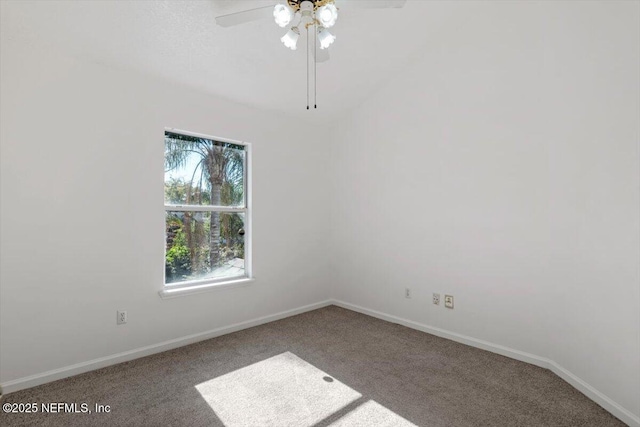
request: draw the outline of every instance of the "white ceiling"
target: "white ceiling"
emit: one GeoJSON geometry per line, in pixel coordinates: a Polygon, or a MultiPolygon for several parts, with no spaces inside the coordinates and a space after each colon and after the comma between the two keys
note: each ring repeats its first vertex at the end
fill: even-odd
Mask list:
{"type": "Polygon", "coordinates": [[[455,30],[456,13],[464,3],[457,2],[409,0],[403,9],[352,9],[345,2],[359,0],[342,0],[342,12],[333,31],[338,40],[330,47],[331,60],[318,64],[318,111],[306,111],[306,62],[304,44],[295,52],[285,48],[279,40],[284,32],[271,19],[225,28],[215,25],[215,16],[272,4],[274,0],[205,0],[199,1],[2,1],[2,34],[31,43],[63,49],[72,55],[90,61],[158,76],[248,105],[314,121],[339,116],[359,105],[382,84],[401,69],[427,45],[455,30]]]}

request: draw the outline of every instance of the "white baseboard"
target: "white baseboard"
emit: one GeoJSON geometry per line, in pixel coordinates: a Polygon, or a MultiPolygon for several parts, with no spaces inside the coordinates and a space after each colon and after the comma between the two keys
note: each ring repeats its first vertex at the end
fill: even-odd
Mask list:
{"type": "Polygon", "coordinates": [[[640,427],[640,418],[629,411],[575,375],[552,360],[503,346],[424,324],[338,300],[331,300],[332,304],[347,309],[411,328],[485,350],[551,370],[554,373],[612,414],[631,427],[640,427]]]}
{"type": "Polygon", "coordinates": [[[331,305],[330,300],[320,302],[262,317],[203,332],[120,353],[33,375],[6,382],[0,384],[3,395],[44,384],[50,382],[102,368],[180,347],[190,344],[224,335],[306,312],[331,305]]]}
{"type": "Polygon", "coordinates": [[[599,391],[589,384],[555,362],[551,361],[549,369],[554,373],[602,407],[628,425],[634,427],[640,427],[640,418],[624,408],[607,396],[599,391]]]}

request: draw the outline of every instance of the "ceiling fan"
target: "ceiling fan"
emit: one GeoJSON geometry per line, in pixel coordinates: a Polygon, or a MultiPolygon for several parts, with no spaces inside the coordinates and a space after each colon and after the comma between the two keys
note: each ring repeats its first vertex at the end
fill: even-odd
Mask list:
{"type": "MultiPolygon", "coordinates": [[[[314,101],[315,99],[315,80],[316,62],[324,62],[329,59],[328,48],[337,38],[328,30],[337,22],[339,7],[345,11],[352,9],[373,9],[402,8],[407,0],[283,0],[283,3],[270,5],[216,17],[216,22],[219,26],[226,27],[238,25],[257,20],[273,18],[278,26],[289,29],[280,40],[288,48],[296,51],[301,29],[305,30],[307,38],[307,109],[309,109],[309,60],[310,50],[313,63],[314,91],[314,101]],[[319,53],[317,47],[321,48],[319,53]]],[[[316,102],[313,108],[317,108],[316,102]]]]}

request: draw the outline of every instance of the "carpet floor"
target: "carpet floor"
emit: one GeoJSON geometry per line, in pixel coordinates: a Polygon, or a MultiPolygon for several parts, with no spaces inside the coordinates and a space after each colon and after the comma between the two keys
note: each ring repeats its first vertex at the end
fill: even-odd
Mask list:
{"type": "Polygon", "coordinates": [[[38,403],[38,413],[0,413],[0,426],[211,426],[240,427],[435,426],[620,426],[624,424],[548,370],[334,306],[324,308],[162,353],[3,396],[2,403],[38,403]],[[43,413],[42,408],[62,409],[50,403],[77,403],[76,412],[43,413]],[[110,412],[96,412],[96,404],[109,406],[110,412]]]}

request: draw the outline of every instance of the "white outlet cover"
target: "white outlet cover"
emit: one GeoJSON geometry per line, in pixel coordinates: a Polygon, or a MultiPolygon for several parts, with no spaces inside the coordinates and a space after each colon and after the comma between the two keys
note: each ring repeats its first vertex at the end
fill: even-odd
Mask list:
{"type": "Polygon", "coordinates": [[[434,293],[433,296],[433,304],[438,305],[439,305],[440,301],[440,294],[436,293],[434,293]]]}
{"type": "Polygon", "coordinates": [[[126,324],[127,322],[127,312],[125,311],[117,311],[117,325],[126,324]]]}
{"type": "Polygon", "coordinates": [[[450,295],[445,295],[444,300],[444,304],[446,308],[454,309],[454,297],[450,295]]]}

